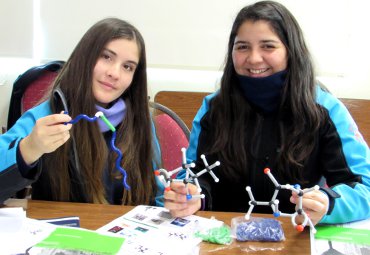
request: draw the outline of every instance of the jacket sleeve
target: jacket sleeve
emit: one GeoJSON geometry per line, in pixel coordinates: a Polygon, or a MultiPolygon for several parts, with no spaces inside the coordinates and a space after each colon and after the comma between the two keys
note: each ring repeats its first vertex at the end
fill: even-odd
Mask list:
{"type": "Polygon", "coordinates": [[[20,139],[16,139],[9,143],[4,146],[2,137],[0,137],[0,154],[4,160],[0,160],[0,204],[4,202],[7,199],[13,196],[17,191],[21,190],[27,186],[30,185],[33,180],[32,179],[24,178],[18,168],[18,165],[16,161],[18,144],[20,139]]]}
{"type": "Polygon", "coordinates": [[[25,113],[15,124],[15,125],[4,134],[0,136],[0,153],[1,157],[0,164],[0,202],[2,202],[13,195],[20,190],[31,184],[38,176],[40,172],[36,172],[31,176],[24,177],[19,168],[17,161],[17,154],[19,142],[31,132],[35,123],[36,119],[49,112],[49,108],[44,106],[37,107],[41,110],[33,109],[25,113]],[[36,111],[38,114],[34,115],[36,111]]]}
{"type": "MultiPolygon", "coordinates": [[[[153,150],[153,157],[152,161],[153,167],[153,171],[157,170],[160,167],[161,163],[161,151],[159,142],[158,138],[156,134],[156,130],[153,120],[151,123],[151,128],[153,136],[153,140],[152,144],[153,150]]],[[[155,199],[155,206],[158,206],[163,207],[164,205],[164,196],[163,198],[164,190],[164,185],[159,181],[157,177],[155,177],[156,181],[157,189],[157,193],[155,199]]]]}
{"type": "Polygon", "coordinates": [[[156,178],[157,188],[157,194],[155,198],[155,206],[163,207],[164,205],[164,185],[157,179],[159,178],[156,178]]]}
{"type": "Polygon", "coordinates": [[[201,130],[201,125],[200,123],[204,115],[208,112],[209,108],[209,106],[210,100],[219,92],[216,92],[205,97],[202,104],[195,117],[192,123],[192,128],[189,141],[189,146],[186,153],[187,159],[188,164],[197,160],[197,151],[199,139],[199,137],[201,130]]]}
{"type": "Polygon", "coordinates": [[[322,165],[324,170],[324,174],[329,188],[341,197],[332,200],[331,209],[322,219],[320,223],[343,223],[370,218],[370,153],[369,148],[359,131],[357,126],[347,109],[340,101],[331,95],[321,91],[319,94],[319,103],[326,108],[329,114],[329,122],[320,141],[322,144],[322,165]]]}
{"type": "MultiPolygon", "coordinates": [[[[209,95],[205,97],[200,108],[197,113],[192,123],[192,128],[189,141],[189,146],[186,152],[187,163],[195,162],[196,166],[195,167],[195,171],[199,171],[205,166],[200,158],[201,153],[198,149],[202,147],[202,141],[200,141],[201,137],[202,129],[201,122],[203,118],[208,111],[210,102],[212,99],[218,92],[209,95]]],[[[206,196],[202,201],[202,206],[201,210],[212,210],[212,206],[211,185],[214,181],[210,176],[206,175],[198,179],[201,189],[202,187],[202,193],[206,196]]],[[[177,178],[181,179],[185,178],[186,172],[181,170],[177,176],[177,178]]]]}

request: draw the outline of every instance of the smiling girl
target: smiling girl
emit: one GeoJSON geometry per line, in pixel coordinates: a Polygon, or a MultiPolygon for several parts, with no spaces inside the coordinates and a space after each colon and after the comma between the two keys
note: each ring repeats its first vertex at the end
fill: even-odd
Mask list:
{"type": "Polygon", "coordinates": [[[56,79],[47,100],[25,113],[9,131],[0,137],[0,150],[7,160],[0,163],[1,178],[11,178],[17,185],[8,188],[9,195],[32,183],[32,199],[134,205],[142,204],[161,205],[160,201],[155,199],[163,193],[163,187],[157,186],[153,170],[160,162],[160,153],[149,111],[147,91],[146,58],[144,41],[138,30],[130,24],[122,20],[114,18],[108,18],[98,22],[87,31],[78,44],[56,79]],[[100,120],[93,123],[81,120],[75,124],[66,124],[81,113],[93,117],[97,111],[102,111],[116,130],[116,146],[123,154],[122,166],[127,172],[127,181],[131,189],[124,188],[121,174],[115,167],[116,154],[108,148],[112,137],[112,131],[100,120]]]}
{"type": "MultiPolygon", "coordinates": [[[[195,161],[200,170],[204,167],[199,155],[204,154],[210,162],[218,160],[222,163],[215,173],[220,180],[217,184],[207,176],[199,178],[205,197],[204,209],[218,211],[248,212],[250,199],[245,186],[250,186],[256,201],[270,201],[276,188],[264,172],[264,168],[269,168],[280,184],[298,184],[303,188],[310,188],[317,184],[325,177],[327,183],[321,189],[305,193],[302,204],[314,224],[319,222],[328,223],[341,223],[370,218],[370,154],[369,147],[359,134],[356,124],[342,103],[315,81],[313,64],[301,30],[293,15],[282,5],[273,1],[262,1],[242,8],[235,19],[229,38],[228,49],[220,90],[204,99],[203,104],[193,122],[187,156],[189,161],[195,161]]],[[[165,205],[175,216],[186,216],[196,211],[202,206],[199,200],[186,201],[186,193],[182,183],[172,183],[172,191],[165,192],[165,205]]],[[[278,197],[280,212],[289,213],[294,212],[299,199],[290,191],[280,189],[278,197]]],[[[256,206],[253,212],[272,213],[270,206],[256,206]]]]}

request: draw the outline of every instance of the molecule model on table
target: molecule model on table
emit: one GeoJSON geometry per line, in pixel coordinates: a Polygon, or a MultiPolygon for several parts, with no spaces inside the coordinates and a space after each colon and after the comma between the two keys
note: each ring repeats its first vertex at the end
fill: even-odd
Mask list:
{"type": "MultiPolygon", "coordinates": [[[[186,164],[186,149],[182,147],[182,166],[179,167],[171,171],[167,171],[166,169],[160,169],[155,171],[155,174],[163,184],[165,187],[165,191],[169,191],[171,182],[183,182],[187,188],[187,184],[193,182],[197,187],[198,192],[202,191],[198,181],[198,178],[205,173],[209,173],[211,175],[215,182],[218,182],[219,180],[212,170],[215,167],[220,165],[220,161],[217,161],[211,165],[209,165],[204,155],[202,153],[201,158],[206,168],[196,174],[190,169],[195,167],[195,163],[186,164]],[[172,176],[176,174],[182,170],[186,170],[185,179],[172,179],[172,176]]],[[[204,194],[196,195],[191,195],[188,189],[187,190],[187,200],[198,198],[204,198],[204,194]]]]}
{"type": "Polygon", "coordinates": [[[291,221],[294,227],[299,231],[303,231],[305,226],[309,224],[313,233],[317,233],[312,222],[308,216],[303,209],[302,204],[303,195],[308,192],[319,189],[319,185],[315,185],[314,187],[302,190],[298,184],[293,186],[289,184],[284,185],[280,185],[271,173],[269,168],[265,168],[264,173],[268,175],[268,176],[275,186],[275,191],[270,201],[256,201],[251,190],[250,186],[247,186],[246,189],[248,193],[251,200],[249,202],[250,207],[249,207],[248,211],[245,216],[245,220],[249,220],[251,214],[253,209],[255,205],[271,206],[274,216],[277,217],[281,216],[286,217],[291,217],[291,221]],[[289,214],[285,213],[281,213],[278,208],[279,200],[275,198],[278,196],[278,192],[283,189],[290,190],[298,195],[298,207],[295,213],[289,214]],[[301,214],[304,218],[302,224],[296,224],[296,217],[301,214]]]}
{"type": "Polygon", "coordinates": [[[118,156],[116,160],[115,165],[116,169],[120,171],[122,173],[123,177],[123,186],[128,190],[130,190],[130,186],[127,183],[127,172],[120,165],[122,158],[122,153],[115,145],[116,134],[116,130],[115,128],[109,120],[104,116],[103,112],[99,111],[95,114],[95,116],[94,117],[90,117],[84,114],[79,114],[81,115],[76,116],[76,118],[70,121],[65,123],[66,124],[74,124],[81,120],[82,119],[84,119],[90,122],[94,122],[95,121],[99,118],[103,121],[112,132],[112,137],[110,142],[110,146],[112,150],[116,152],[118,156]]]}

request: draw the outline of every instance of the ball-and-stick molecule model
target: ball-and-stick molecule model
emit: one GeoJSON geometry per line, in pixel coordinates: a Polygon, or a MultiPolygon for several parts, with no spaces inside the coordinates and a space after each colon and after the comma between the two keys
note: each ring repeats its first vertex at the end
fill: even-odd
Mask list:
{"type": "Polygon", "coordinates": [[[312,222],[306,213],[303,209],[302,203],[303,195],[308,192],[319,189],[319,185],[315,185],[314,187],[302,190],[298,184],[294,185],[287,184],[285,185],[280,185],[271,173],[270,168],[265,168],[263,173],[267,174],[270,179],[275,186],[275,190],[273,195],[270,201],[256,201],[251,190],[250,186],[247,186],[246,189],[249,195],[250,199],[249,204],[250,206],[245,216],[245,220],[249,220],[254,206],[258,205],[267,206],[271,206],[274,216],[277,217],[281,216],[286,217],[290,217],[293,225],[299,232],[303,231],[305,226],[309,223],[312,232],[316,234],[316,230],[312,222]],[[291,190],[291,191],[297,194],[298,198],[297,208],[295,212],[291,214],[285,213],[280,212],[278,207],[279,201],[277,198],[278,192],[283,189],[291,190]],[[303,221],[300,225],[296,223],[296,218],[299,214],[303,216],[303,221]]]}
{"type": "MultiPolygon", "coordinates": [[[[202,190],[199,184],[198,178],[203,174],[208,173],[211,175],[215,182],[218,182],[219,180],[212,170],[215,167],[220,165],[220,161],[217,161],[211,165],[209,165],[204,154],[201,155],[201,158],[205,166],[205,168],[196,174],[190,169],[195,167],[195,163],[189,163],[191,164],[186,163],[186,149],[182,147],[182,166],[179,167],[171,171],[164,169],[163,168],[155,171],[155,174],[165,187],[165,191],[169,191],[171,182],[183,182],[187,189],[187,184],[193,182],[197,187],[198,192],[201,192],[202,190]],[[185,170],[185,179],[175,179],[171,177],[176,174],[181,170],[185,170]]],[[[191,195],[188,188],[187,191],[187,200],[198,198],[204,198],[204,194],[196,195],[191,195]]]]}
{"type": "Polygon", "coordinates": [[[77,116],[72,120],[64,124],[74,124],[81,120],[82,119],[92,122],[96,121],[99,117],[112,132],[112,137],[110,142],[110,146],[113,151],[117,153],[118,156],[115,162],[115,165],[116,169],[120,171],[123,177],[123,185],[125,189],[130,190],[130,186],[127,183],[127,173],[123,167],[121,167],[122,153],[115,145],[116,134],[116,130],[114,126],[112,124],[105,116],[102,111],[98,111],[93,117],[90,117],[84,114],[81,114],[77,116]]]}

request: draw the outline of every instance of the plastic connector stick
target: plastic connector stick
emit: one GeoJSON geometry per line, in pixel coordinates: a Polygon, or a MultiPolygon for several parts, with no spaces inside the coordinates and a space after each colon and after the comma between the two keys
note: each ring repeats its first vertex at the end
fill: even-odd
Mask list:
{"type": "Polygon", "coordinates": [[[99,116],[102,121],[107,125],[112,132],[115,132],[116,130],[114,126],[112,124],[104,115],[100,115],[102,116],[99,116]]]}

